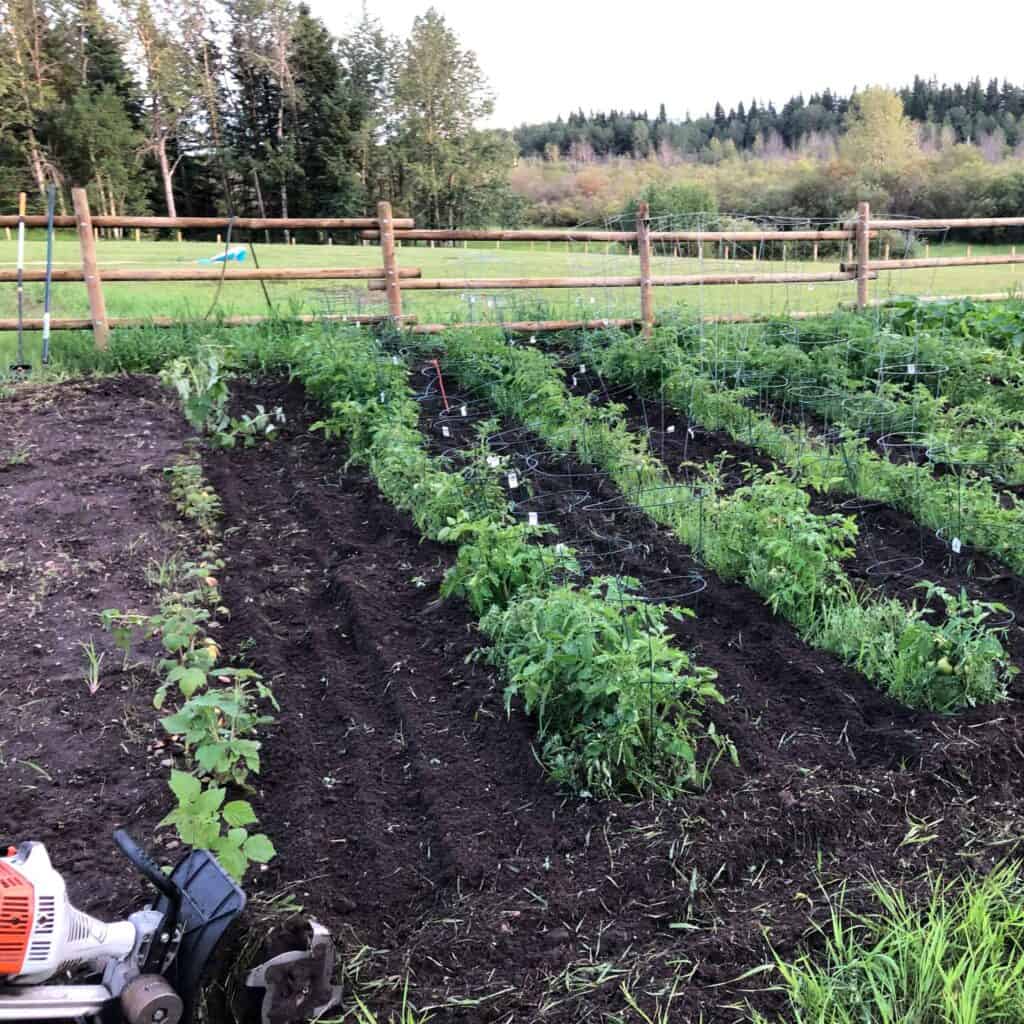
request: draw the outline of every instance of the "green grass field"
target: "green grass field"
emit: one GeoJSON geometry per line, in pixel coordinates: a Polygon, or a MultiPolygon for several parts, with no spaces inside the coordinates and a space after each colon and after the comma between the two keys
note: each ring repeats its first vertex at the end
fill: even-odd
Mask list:
{"type": "MultiPolygon", "coordinates": [[[[599,244],[566,246],[560,243],[480,243],[465,248],[400,247],[400,264],[421,268],[424,277],[521,277],[637,275],[639,262],[618,247],[599,244]]],[[[406,292],[405,309],[423,322],[539,318],[588,318],[636,316],[639,302],[636,288],[487,292],[470,295],[460,292],[406,292]]],[[[266,314],[268,303],[258,282],[226,283],[218,296],[215,283],[171,282],[165,284],[113,283],[105,285],[108,315],[129,317],[170,316],[187,319],[224,314],[266,314]]],[[[658,288],[655,297],[656,311],[682,310],[709,315],[735,313],[781,314],[796,310],[826,310],[853,299],[853,284],[837,283],[658,288]]],[[[1014,265],[888,272],[871,284],[873,298],[910,294],[950,295],[1007,292],[1024,287],[1024,264],[1014,265]]],[[[386,309],[382,292],[369,292],[364,281],[267,282],[267,290],[275,313],[379,313],[386,309]]],[[[215,242],[99,240],[100,268],[186,267],[221,250],[215,242]]],[[[809,245],[793,245],[788,261],[753,260],[747,251],[738,259],[655,257],[653,270],[656,274],[709,273],[741,269],[744,273],[837,271],[836,256],[811,263],[809,245]]],[[[380,252],[376,246],[258,244],[255,251],[261,267],[379,266],[380,252]]],[[[80,317],[89,315],[84,284],[54,284],[53,317],[80,317]]],[[[73,234],[61,232],[55,244],[55,267],[78,268],[80,252],[73,234]]],[[[45,244],[40,232],[33,232],[26,245],[26,265],[31,268],[44,267],[45,244]]],[[[26,285],[25,316],[42,315],[43,284],[26,285]]],[[[16,286],[0,285],[0,317],[16,316],[16,286]]],[[[0,241],[0,267],[14,268],[16,255],[14,241],[0,241]]],[[[10,362],[14,352],[14,334],[0,335],[0,367],[10,362]]],[[[931,245],[932,256],[964,255],[964,244],[931,245]]],[[[1009,251],[1009,247],[973,246],[973,255],[1009,251]]],[[[25,334],[30,355],[39,349],[39,334],[25,334]]]]}

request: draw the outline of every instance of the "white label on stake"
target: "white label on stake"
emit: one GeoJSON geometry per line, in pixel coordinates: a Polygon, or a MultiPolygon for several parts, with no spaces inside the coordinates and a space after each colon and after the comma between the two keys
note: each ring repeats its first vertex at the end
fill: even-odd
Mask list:
{"type": "Polygon", "coordinates": [[[535,335],[531,335],[529,339],[529,343],[533,345],[537,344],[536,343],[536,337],[535,335]]]}
{"type": "Polygon", "coordinates": [[[517,489],[519,485],[518,477],[516,471],[509,471],[507,478],[508,485],[510,489],[517,489]]]}
{"type": "Polygon", "coordinates": [[[676,428],[675,425],[669,425],[666,429],[666,434],[670,434],[674,433],[676,428]]]}
{"type": "Polygon", "coordinates": [[[528,524],[531,526],[538,526],[539,522],[538,513],[534,512],[528,512],[528,524]]]}
{"type": "Polygon", "coordinates": [[[906,371],[908,375],[916,375],[917,371],[916,364],[912,363],[907,364],[907,371],[906,371]]]}
{"type": "Polygon", "coordinates": [[[468,417],[468,408],[464,403],[460,408],[460,416],[464,417],[468,417]]]}
{"type": "Polygon", "coordinates": [[[952,549],[955,554],[960,554],[962,549],[962,543],[960,538],[954,537],[952,540],[951,545],[952,549]]]}
{"type": "Polygon", "coordinates": [[[572,375],[572,386],[575,387],[577,386],[577,379],[576,375],[572,375]]]}
{"type": "Polygon", "coordinates": [[[447,438],[450,437],[450,431],[448,425],[442,425],[441,430],[442,436],[447,438]]]}
{"type": "Polygon", "coordinates": [[[499,458],[494,455],[488,455],[487,458],[487,465],[491,468],[496,468],[499,466],[500,462],[499,458]]]}
{"type": "Polygon", "coordinates": [[[586,364],[581,364],[579,368],[579,373],[584,374],[587,372],[586,364]]]}
{"type": "Polygon", "coordinates": [[[386,396],[385,391],[381,390],[379,398],[381,404],[385,404],[386,400],[386,396]]]}

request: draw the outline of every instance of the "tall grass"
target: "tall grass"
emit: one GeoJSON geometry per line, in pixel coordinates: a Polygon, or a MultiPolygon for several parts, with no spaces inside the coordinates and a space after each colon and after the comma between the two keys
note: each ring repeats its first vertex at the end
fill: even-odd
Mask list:
{"type": "Polygon", "coordinates": [[[842,896],[832,908],[828,925],[818,930],[824,953],[807,952],[791,963],[776,961],[790,1004],[783,1018],[796,1024],[1015,1024],[1024,1020],[1024,886],[1020,880],[1021,863],[1001,865],[985,877],[932,878],[926,900],[917,905],[900,889],[881,883],[872,887],[878,910],[866,915],[847,914],[842,896]]]}

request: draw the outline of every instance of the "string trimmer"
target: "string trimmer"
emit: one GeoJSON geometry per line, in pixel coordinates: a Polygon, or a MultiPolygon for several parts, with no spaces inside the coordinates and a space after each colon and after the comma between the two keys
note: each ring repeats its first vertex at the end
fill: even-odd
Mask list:
{"type": "MultiPolygon", "coordinates": [[[[192,850],[168,876],[121,830],[113,836],[122,853],[160,893],[153,905],[132,914],[124,922],[104,923],[74,908],[68,899],[64,878],[53,867],[43,844],[28,841],[0,856],[0,1022],[73,1021],[94,1024],[190,1024],[204,971],[225,931],[245,907],[246,897],[209,851],[192,850]],[[61,975],[68,983],[54,982],[61,975]]],[[[335,949],[326,931],[314,923],[308,948],[276,957],[251,973],[249,983],[262,990],[262,1021],[288,1024],[324,1012],[340,1000],[340,990],[330,984],[335,949]]]]}

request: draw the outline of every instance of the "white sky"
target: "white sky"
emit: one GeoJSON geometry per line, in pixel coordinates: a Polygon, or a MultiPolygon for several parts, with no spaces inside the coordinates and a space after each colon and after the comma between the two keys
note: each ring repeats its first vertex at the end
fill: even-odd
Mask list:
{"type": "MultiPolygon", "coordinates": [[[[753,97],[779,105],[798,91],[806,95],[828,87],[845,95],[855,86],[908,84],[916,73],[951,83],[973,77],[1024,80],[1020,51],[1024,29],[1024,4],[1017,0],[998,0],[965,6],[945,0],[863,0],[859,5],[805,0],[748,0],[744,2],[677,0],[433,0],[465,45],[475,50],[497,96],[493,126],[514,128],[518,123],[546,120],[575,109],[648,109],[653,117],[662,101],[670,118],[703,115],[719,98],[727,109],[753,97]]],[[[427,9],[431,0],[367,0],[369,8],[389,32],[407,36],[414,17],[427,9]]],[[[361,0],[308,0],[311,9],[339,34],[359,17],[361,0]]]]}

